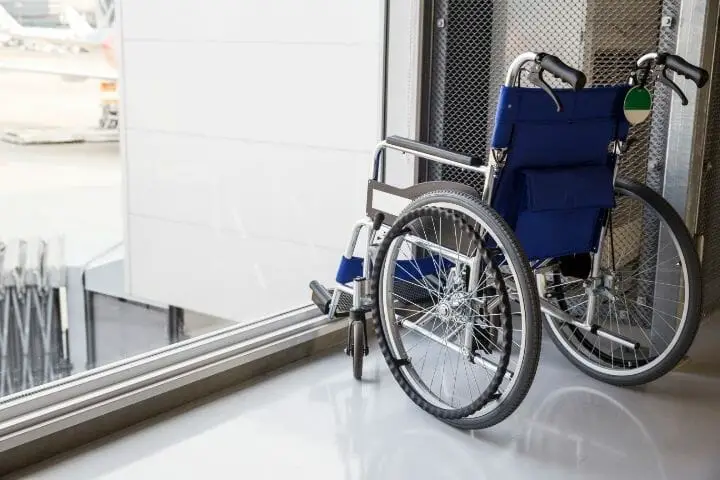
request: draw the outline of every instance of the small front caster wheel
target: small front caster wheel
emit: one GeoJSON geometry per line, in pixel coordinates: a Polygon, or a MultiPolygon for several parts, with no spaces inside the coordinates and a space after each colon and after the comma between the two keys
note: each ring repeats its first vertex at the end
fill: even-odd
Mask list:
{"type": "Polygon", "coordinates": [[[355,379],[359,380],[362,378],[363,366],[363,360],[366,353],[364,322],[360,321],[353,321],[351,326],[352,332],[352,347],[353,369],[353,374],[355,379]]]}

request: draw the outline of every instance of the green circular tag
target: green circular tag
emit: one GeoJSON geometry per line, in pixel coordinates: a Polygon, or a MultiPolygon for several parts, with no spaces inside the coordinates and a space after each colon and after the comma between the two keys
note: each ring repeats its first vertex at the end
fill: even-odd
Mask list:
{"type": "Polygon", "coordinates": [[[635,86],[628,91],[624,100],[624,114],[629,123],[634,125],[643,122],[649,117],[652,107],[652,97],[650,93],[645,87],[635,86]]]}

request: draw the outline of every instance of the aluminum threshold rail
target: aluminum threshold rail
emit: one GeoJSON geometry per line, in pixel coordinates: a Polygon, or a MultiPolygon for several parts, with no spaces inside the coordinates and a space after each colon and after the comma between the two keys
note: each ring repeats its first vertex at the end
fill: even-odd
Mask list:
{"type": "Polygon", "coordinates": [[[171,345],[155,351],[14,394],[0,400],[0,454],[19,446],[162,394],[322,336],[338,326],[323,316],[318,316],[317,308],[313,305],[292,311],[282,315],[247,325],[235,326],[171,345]]]}

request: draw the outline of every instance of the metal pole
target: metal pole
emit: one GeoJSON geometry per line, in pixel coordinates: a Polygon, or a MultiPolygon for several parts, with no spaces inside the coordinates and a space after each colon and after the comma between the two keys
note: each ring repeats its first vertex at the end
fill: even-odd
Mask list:
{"type": "Polygon", "coordinates": [[[97,363],[97,350],[96,327],[94,303],[94,293],[84,288],[84,305],[85,319],[86,341],[86,368],[91,369],[95,368],[97,363]]]}
{"type": "Polygon", "coordinates": [[[170,343],[176,343],[182,339],[184,328],[184,311],[182,308],[174,306],[170,306],[168,312],[168,338],[170,343]]]}
{"type": "MultiPolygon", "coordinates": [[[[675,80],[686,94],[689,104],[683,107],[677,95],[672,95],[668,120],[666,158],[662,190],[663,195],[689,225],[692,234],[695,229],[695,218],[688,219],[688,212],[695,210],[688,202],[695,196],[690,193],[698,181],[695,172],[699,171],[698,162],[702,162],[701,156],[702,148],[695,143],[698,114],[698,89],[688,80],[676,75],[675,80]]],[[[681,297],[681,289],[676,286],[684,282],[680,268],[663,269],[663,265],[669,265],[675,250],[672,239],[665,227],[649,233],[657,235],[658,244],[653,308],[654,312],[652,320],[651,338],[654,345],[659,349],[664,349],[668,339],[676,334],[670,320],[678,316],[677,307],[681,297]]],[[[708,22],[710,0],[682,0],[677,18],[673,20],[677,26],[676,53],[695,65],[701,64],[703,44],[708,41],[705,37],[708,22]]]]}

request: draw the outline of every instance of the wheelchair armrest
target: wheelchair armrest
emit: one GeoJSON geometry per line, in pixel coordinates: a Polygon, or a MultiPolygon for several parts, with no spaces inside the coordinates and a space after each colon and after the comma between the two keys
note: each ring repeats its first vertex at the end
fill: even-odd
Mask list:
{"type": "MultiPolygon", "coordinates": [[[[450,151],[425,143],[397,136],[390,136],[386,138],[387,145],[416,152],[422,156],[438,157],[448,161],[468,166],[475,167],[483,165],[483,160],[479,157],[462,154],[450,151]]],[[[428,158],[430,161],[434,158],[428,158]]]]}

